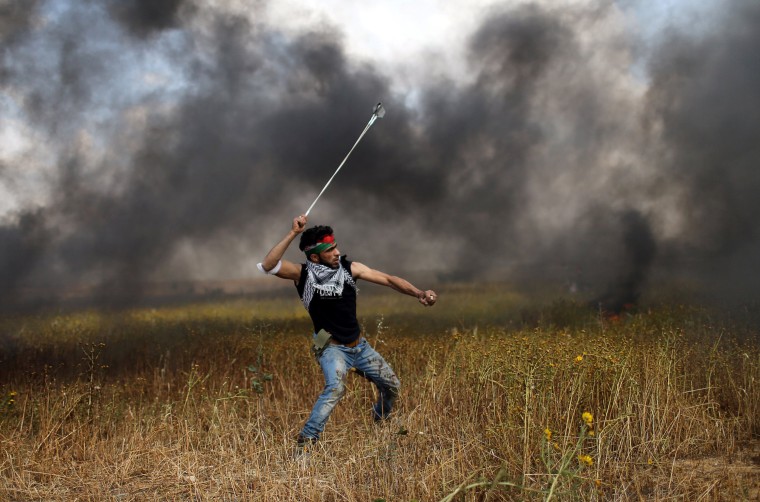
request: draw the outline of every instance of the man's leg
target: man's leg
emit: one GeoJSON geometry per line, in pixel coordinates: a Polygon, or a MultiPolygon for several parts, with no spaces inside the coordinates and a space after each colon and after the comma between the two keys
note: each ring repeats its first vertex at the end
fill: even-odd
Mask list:
{"type": "Polygon", "coordinates": [[[378,390],[379,396],[378,400],[373,407],[373,417],[377,421],[387,418],[391,411],[395,400],[398,395],[400,386],[400,382],[390,366],[378,352],[374,350],[366,340],[363,340],[358,347],[360,350],[356,357],[354,366],[357,372],[374,383],[378,390]]]}
{"type": "Polygon", "coordinates": [[[330,415],[334,408],[345,393],[345,383],[348,365],[344,354],[338,345],[328,345],[320,357],[319,362],[325,378],[325,386],[314,406],[310,416],[299,435],[299,443],[314,442],[319,438],[330,415]]]}

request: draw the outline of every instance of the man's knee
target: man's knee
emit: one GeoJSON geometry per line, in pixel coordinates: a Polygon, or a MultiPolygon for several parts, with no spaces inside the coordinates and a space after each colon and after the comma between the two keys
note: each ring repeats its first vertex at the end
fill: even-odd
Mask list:
{"type": "Polygon", "coordinates": [[[346,385],[344,379],[338,379],[338,380],[329,384],[325,386],[324,392],[329,399],[337,402],[339,400],[345,395],[346,389],[346,385]]]}

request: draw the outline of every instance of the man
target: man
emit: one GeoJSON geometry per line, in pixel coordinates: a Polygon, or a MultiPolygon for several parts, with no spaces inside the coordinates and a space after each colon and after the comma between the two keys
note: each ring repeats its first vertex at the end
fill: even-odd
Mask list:
{"type": "Polygon", "coordinates": [[[438,296],[433,290],[422,291],[404,279],[372,269],[361,263],[349,261],[345,255],[341,256],[331,228],[326,226],[318,226],[306,229],[307,217],[302,215],[293,219],[291,230],[278,244],[274,246],[258,266],[261,271],[285,279],[293,280],[303,303],[310,315],[314,326],[314,340],[321,339],[322,332],[330,333],[329,341],[318,355],[318,361],[324,374],[325,386],[297,439],[300,447],[318,440],[331,413],[345,392],[345,381],[348,371],[352,368],[377,386],[379,397],[372,410],[374,419],[379,422],[389,415],[401,384],[389,365],[363,338],[356,315],[356,280],[362,279],[417,298],[423,306],[433,306],[438,296]],[[306,256],[306,264],[297,264],[281,259],[289,245],[301,233],[299,248],[306,256]]]}

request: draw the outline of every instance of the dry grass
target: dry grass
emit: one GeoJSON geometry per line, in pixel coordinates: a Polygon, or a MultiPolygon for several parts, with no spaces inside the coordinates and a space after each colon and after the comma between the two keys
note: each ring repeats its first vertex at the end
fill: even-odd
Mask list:
{"type": "Polygon", "coordinates": [[[404,384],[396,415],[382,426],[373,425],[369,411],[375,390],[358,376],[349,379],[349,389],[308,461],[292,459],[294,440],[322,386],[321,373],[308,352],[308,320],[295,298],[192,306],[109,314],[88,313],[3,319],[0,377],[0,500],[296,500],[397,501],[425,500],[749,500],[760,496],[757,440],[760,429],[760,354],[756,337],[739,329],[729,330],[698,309],[662,308],[610,323],[571,303],[556,303],[544,309],[527,310],[520,297],[495,289],[481,293],[454,287],[436,309],[422,309],[400,296],[375,295],[362,300],[367,337],[389,361],[404,384]],[[586,410],[594,415],[591,427],[585,426],[581,416],[586,410]]]}

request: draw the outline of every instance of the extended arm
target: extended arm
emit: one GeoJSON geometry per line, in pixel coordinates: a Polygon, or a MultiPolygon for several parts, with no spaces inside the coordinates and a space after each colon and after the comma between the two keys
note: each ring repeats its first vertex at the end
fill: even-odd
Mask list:
{"type": "Polygon", "coordinates": [[[377,284],[389,287],[401,293],[416,297],[420,303],[426,306],[431,306],[435,304],[437,299],[437,294],[431,290],[423,291],[416,287],[406,280],[400,277],[390,275],[380,271],[372,269],[363,264],[354,261],[351,265],[351,272],[354,278],[361,279],[377,284]]]}
{"type": "Polygon", "coordinates": [[[260,264],[260,268],[268,273],[274,269],[281,262],[280,267],[274,275],[278,277],[298,281],[301,271],[301,266],[287,260],[282,260],[282,257],[289,246],[296,237],[305,230],[307,220],[306,216],[302,215],[293,219],[292,228],[279,243],[272,248],[260,264]]]}

